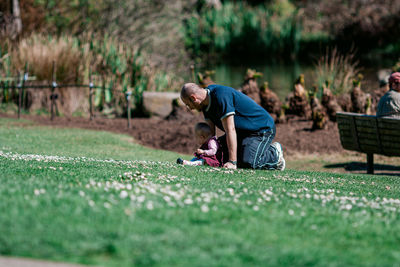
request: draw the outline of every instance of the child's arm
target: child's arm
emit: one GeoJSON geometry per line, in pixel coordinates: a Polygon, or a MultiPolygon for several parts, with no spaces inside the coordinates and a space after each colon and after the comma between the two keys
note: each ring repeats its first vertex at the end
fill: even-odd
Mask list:
{"type": "Polygon", "coordinates": [[[208,148],[210,149],[206,150],[198,149],[197,152],[198,154],[202,154],[208,156],[212,156],[216,154],[217,152],[218,146],[217,142],[213,139],[209,141],[208,148]]]}

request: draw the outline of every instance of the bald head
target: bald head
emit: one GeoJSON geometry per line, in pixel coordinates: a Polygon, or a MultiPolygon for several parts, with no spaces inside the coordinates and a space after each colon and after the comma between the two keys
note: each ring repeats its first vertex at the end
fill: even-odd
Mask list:
{"type": "Polygon", "coordinates": [[[184,84],[181,90],[181,98],[182,100],[187,99],[192,95],[198,95],[201,90],[203,90],[200,86],[194,83],[188,83],[184,84]]]}
{"type": "Polygon", "coordinates": [[[184,84],[181,90],[181,94],[180,95],[182,100],[190,110],[196,109],[197,111],[201,111],[204,106],[208,105],[207,95],[207,91],[198,85],[194,83],[188,83],[184,84]]]}

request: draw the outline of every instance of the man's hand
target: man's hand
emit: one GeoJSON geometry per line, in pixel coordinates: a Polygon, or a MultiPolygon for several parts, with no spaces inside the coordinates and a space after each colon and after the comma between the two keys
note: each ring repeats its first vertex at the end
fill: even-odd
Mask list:
{"type": "Polygon", "coordinates": [[[237,165],[230,162],[226,162],[223,166],[224,168],[233,169],[237,169],[237,165]]]}
{"type": "Polygon", "coordinates": [[[198,149],[197,148],[196,153],[200,155],[204,154],[204,150],[200,149],[198,149]]]}

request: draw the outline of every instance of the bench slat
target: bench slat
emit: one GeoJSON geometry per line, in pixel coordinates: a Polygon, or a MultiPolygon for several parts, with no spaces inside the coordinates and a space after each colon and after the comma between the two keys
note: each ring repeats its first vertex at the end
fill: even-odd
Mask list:
{"type": "Polygon", "coordinates": [[[351,138],[351,131],[346,129],[347,130],[339,129],[339,132],[340,136],[351,138]]]}
{"type": "Polygon", "coordinates": [[[341,129],[350,129],[351,125],[350,127],[350,124],[338,124],[338,128],[341,129]]]}
{"type": "Polygon", "coordinates": [[[379,118],[377,119],[379,128],[391,129],[395,129],[400,130],[400,120],[396,119],[389,119],[379,118]]]}
{"type": "Polygon", "coordinates": [[[359,142],[360,146],[365,145],[372,145],[376,147],[377,149],[375,150],[379,151],[379,145],[380,145],[376,138],[373,139],[359,138],[359,142]]]}
{"type": "Polygon", "coordinates": [[[384,135],[380,135],[382,143],[384,141],[389,141],[393,143],[400,143],[400,136],[384,135]]]}
{"type": "Polygon", "coordinates": [[[370,118],[366,119],[362,118],[356,118],[355,120],[357,127],[361,126],[362,127],[374,127],[376,120],[376,118],[370,118]]]}
{"type": "Polygon", "coordinates": [[[376,147],[378,146],[367,144],[360,144],[360,148],[361,152],[365,153],[369,153],[376,154],[380,152],[378,148],[376,147]]]}
{"type": "Polygon", "coordinates": [[[385,136],[385,135],[389,136],[398,137],[400,136],[400,130],[388,129],[379,129],[379,132],[381,136],[385,136]]]}
{"type": "Polygon", "coordinates": [[[381,140],[382,147],[383,146],[397,148],[399,148],[400,150],[400,142],[394,142],[390,140],[391,141],[387,140],[381,140]]]}
{"type": "Polygon", "coordinates": [[[400,156],[400,148],[394,148],[390,146],[390,147],[383,146],[382,148],[383,152],[382,153],[383,155],[394,156],[400,156]]]}
{"type": "MultiPolygon", "coordinates": [[[[374,144],[378,146],[379,145],[379,141],[378,143],[376,136],[371,134],[370,136],[364,135],[359,136],[359,143],[362,144],[374,144]]],[[[353,142],[353,137],[351,136],[342,136],[341,139],[342,141],[350,143],[351,142],[353,142]]]]}
{"type": "Polygon", "coordinates": [[[373,128],[372,127],[358,126],[357,128],[357,132],[360,133],[376,133],[376,130],[373,128]]]}
{"type": "Polygon", "coordinates": [[[348,150],[362,152],[364,151],[359,150],[357,146],[352,143],[343,142],[341,143],[343,148],[348,150]]]}
{"type": "Polygon", "coordinates": [[[358,135],[359,139],[366,139],[377,140],[377,136],[376,133],[364,132],[358,132],[358,135]]]}

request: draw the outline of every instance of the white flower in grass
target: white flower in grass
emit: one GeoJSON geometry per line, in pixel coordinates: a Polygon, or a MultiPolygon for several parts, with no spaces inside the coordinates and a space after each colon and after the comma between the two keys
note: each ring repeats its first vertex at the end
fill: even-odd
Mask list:
{"type": "Polygon", "coordinates": [[[267,189],[266,191],[265,189],[265,193],[268,195],[273,195],[273,192],[267,189]]]}
{"type": "Polygon", "coordinates": [[[184,200],[184,204],[189,205],[193,204],[193,200],[189,198],[188,198],[184,200]]]}
{"type": "Polygon", "coordinates": [[[234,195],[234,189],[232,188],[227,188],[228,193],[232,196],[234,195]]]}
{"type": "Polygon", "coordinates": [[[79,191],[79,195],[82,197],[86,196],[85,195],[85,193],[83,191],[79,191]]]}
{"type": "Polygon", "coordinates": [[[111,208],[111,204],[107,202],[105,202],[104,205],[104,207],[108,209],[111,208]]]}
{"type": "Polygon", "coordinates": [[[127,191],[123,190],[121,191],[119,196],[121,196],[119,197],[123,199],[127,197],[128,197],[128,195],[127,191]]]}
{"type": "Polygon", "coordinates": [[[126,187],[127,190],[131,190],[132,189],[132,185],[131,184],[127,184],[126,187]]]}
{"type": "Polygon", "coordinates": [[[137,200],[139,203],[143,203],[145,201],[145,197],[146,196],[142,195],[137,197],[137,200]]]}
{"type": "Polygon", "coordinates": [[[288,212],[289,215],[292,216],[294,215],[294,211],[290,209],[288,212]]]}
{"type": "Polygon", "coordinates": [[[209,207],[205,204],[204,203],[201,207],[201,211],[205,213],[209,212],[209,207]]]}
{"type": "Polygon", "coordinates": [[[163,198],[165,202],[169,203],[171,200],[172,199],[168,196],[164,196],[163,198]]]}
{"type": "Polygon", "coordinates": [[[253,209],[254,211],[258,211],[259,209],[260,208],[256,205],[252,207],[254,208],[253,209]]]}
{"type": "Polygon", "coordinates": [[[88,202],[89,206],[93,207],[95,204],[95,202],[93,200],[89,200],[88,202]]]}
{"type": "Polygon", "coordinates": [[[154,205],[153,205],[152,201],[150,201],[146,203],[146,208],[149,210],[153,210],[154,209],[154,205]]]}
{"type": "Polygon", "coordinates": [[[40,195],[40,190],[38,189],[34,189],[34,194],[36,195],[40,195]]]}

